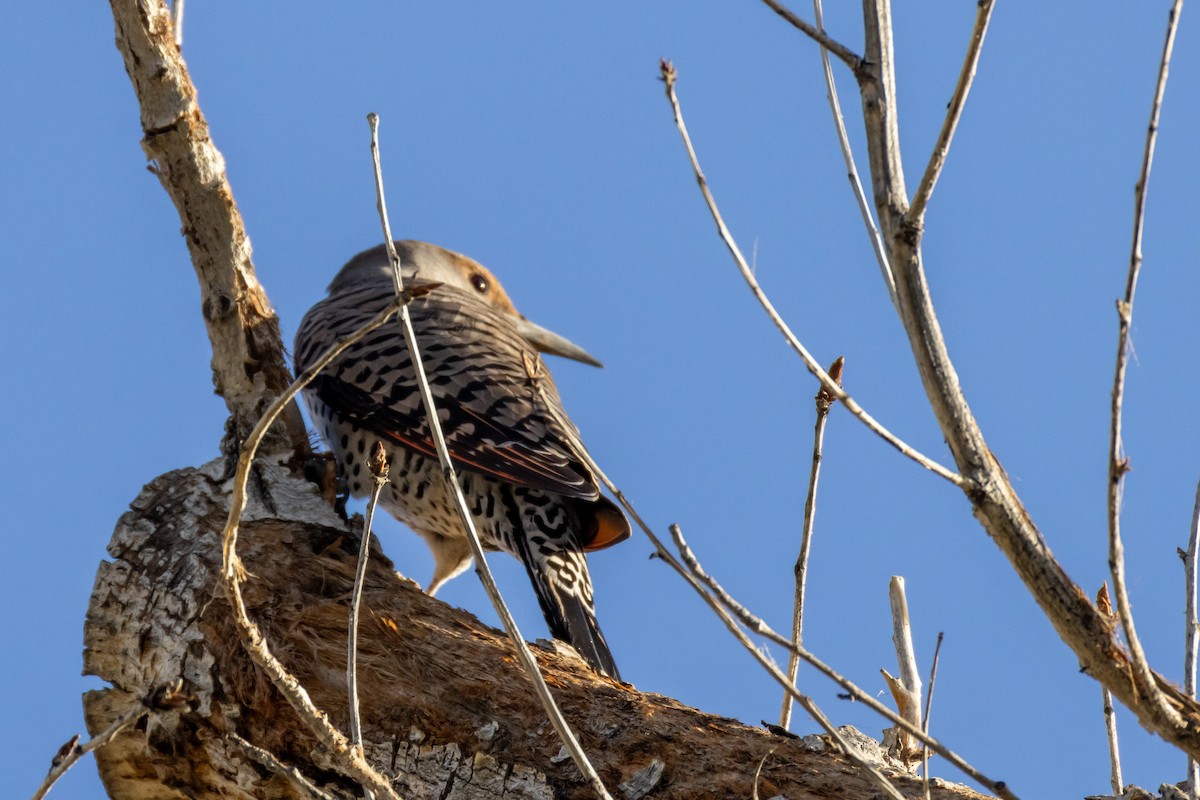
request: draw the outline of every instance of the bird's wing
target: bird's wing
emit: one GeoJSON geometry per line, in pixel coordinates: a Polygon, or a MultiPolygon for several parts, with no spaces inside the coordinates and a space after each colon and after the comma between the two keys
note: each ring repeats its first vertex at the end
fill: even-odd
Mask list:
{"type": "MultiPolygon", "coordinates": [[[[536,351],[520,337],[510,319],[466,294],[443,288],[412,302],[409,307],[447,444],[454,461],[468,468],[522,485],[586,499],[599,497],[596,481],[572,449],[572,434],[562,429],[566,414],[547,405],[559,403],[557,392],[536,351]]],[[[400,327],[391,323],[345,351],[308,389],[339,413],[388,440],[425,455],[436,456],[411,361],[400,327]]],[[[316,307],[302,325],[301,340],[308,326],[324,324],[333,332],[327,341],[347,335],[379,309],[357,297],[354,312],[316,307]]],[[[297,358],[316,356],[298,349],[297,358]]]]}

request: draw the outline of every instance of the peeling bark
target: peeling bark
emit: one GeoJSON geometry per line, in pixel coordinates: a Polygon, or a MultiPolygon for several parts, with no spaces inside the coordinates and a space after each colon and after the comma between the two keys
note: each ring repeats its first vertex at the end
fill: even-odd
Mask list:
{"type": "MultiPolygon", "coordinates": [[[[359,788],[337,774],[306,728],[243,652],[217,580],[227,498],[220,461],[163,475],[147,486],[119,521],[94,589],[85,628],[85,670],[111,684],[84,697],[88,727],[94,732],[162,685],[181,676],[196,699],[192,710],[151,714],[96,754],[102,778],[112,798],[304,798],[295,784],[258,766],[226,736],[232,732],[269,751],[336,797],[360,797],[359,788]]],[[[504,635],[418,590],[376,550],[367,575],[359,657],[365,752],[406,798],[584,798],[591,793],[545,719],[504,635]]],[[[764,798],[873,797],[877,789],[821,737],[783,738],[599,676],[570,654],[539,647],[538,657],[550,685],[606,784],[626,798],[753,797],[755,769],[765,757],[757,793],[764,798]]],[[[345,650],[347,606],[359,536],[332,512],[313,487],[279,466],[260,466],[262,492],[247,511],[239,551],[253,577],[246,585],[247,603],[278,654],[337,725],[346,724],[345,650]]],[[[919,796],[920,784],[892,762],[884,767],[907,795],[919,796]]],[[[981,798],[965,787],[937,782],[934,797],[981,798]]]]}

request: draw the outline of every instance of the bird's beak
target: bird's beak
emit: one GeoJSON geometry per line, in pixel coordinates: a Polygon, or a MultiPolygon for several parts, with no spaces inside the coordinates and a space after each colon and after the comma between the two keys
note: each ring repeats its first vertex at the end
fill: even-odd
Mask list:
{"type": "Polygon", "coordinates": [[[521,317],[517,322],[517,327],[520,334],[540,352],[556,355],[574,360],[597,367],[603,367],[602,363],[578,346],[563,337],[521,317]]]}

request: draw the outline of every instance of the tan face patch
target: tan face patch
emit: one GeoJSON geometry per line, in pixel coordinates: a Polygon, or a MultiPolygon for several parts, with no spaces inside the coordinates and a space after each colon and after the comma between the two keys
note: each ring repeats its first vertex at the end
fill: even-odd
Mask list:
{"type": "Polygon", "coordinates": [[[494,275],[485,267],[472,259],[457,253],[450,253],[451,263],[466,279],[467,285],[478,292],[479,296],[493,306],[510,314],[519,316],[512,302],[494,275]]]}

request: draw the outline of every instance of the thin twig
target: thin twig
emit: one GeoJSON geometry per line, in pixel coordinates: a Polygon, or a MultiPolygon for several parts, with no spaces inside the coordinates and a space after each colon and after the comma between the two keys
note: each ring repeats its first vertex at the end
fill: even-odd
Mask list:
{"type": "Polygon", "coordinates": [[[969,46],[942,127],[925,171],[911,202],[907,217],[910,223],[920,227],[928,201],[944,167],[954,134],[975,76],[983,44],[994,6],[994,0],[979,0],[976,19],[969,46]]]}
{"type": "Polygon", "coordinates": [[[799,355],[808,369],[832,395],[845,404],[846,408],[877,434],[910,459],[961,488],[966,488],[970,482],[962,476],[945,467],[916,450],[887,430],[869,414],[825,372],[786,324],[760,286],[721,216],[699,163],[684,122],[675,90],[676,72],[671,63],[663,60],[660,65],[668,99],[671,105],[677,127],[680,133],[701,191],[716,225],[718,232],[754,295],[795,352],[799,355]]]}
{"type": "Polygon", "coordinates": [[[1119,332],[1112,400],[1109,457],[1108,490],[1108,529],[1109,563],[1117,612],[1126,638],[1136,686],[1161,716],[1177,726],[1183,724],[1181,715],[1168,701],[1155,680],[1135,628],[1125,580],[1124,556],[1119,521],[1121,492],[1124,474],[1129,470],[1129,461],[1123,454],[1122,431],[1122,407],[1129,348],[1129,337],[1135,291],[1142,263],[1142,244],[1147,188],[1158,133],[1159,119],[1182,2],[1175,0],[1170,12],[1148,126],[1140,174],[1135,191],[1135,206],[1130,261],[1124,297],[1118,304],[1119,332]]]}
{"type": "Polygon", "coordinates": [[[360,749],[352,746],[346,736],[330,722],[327,715],[317,708],[304,688],[273,654],[261,630],[249,617],[241,590],[241,584],[246,574],[236,551],[238,530],[247,499],[246,487],[254,457],[265,434],[279,414],[293,401],[296,395],[342,352],[385,323],[412,296],[404,296],[390,304],[361,328],[345,339],[333,345],[271,403],[242,445],[232,486],[228,516],[223,534],[223,563],[222,576],[226,595],[234,609],[234,618],[243,647],[319,739],[333,754],[344,756],[333,761],[337,768],[364,786],[392,800],[400,800],[391,786],[365,759],[360,749]]]}
{"type": "MultiPolygon", "coordinates": [[[[885,793],[898,800],[905,800],[897,789],[845,739],[810,697],[798,691],[794,685],[789,683],[786,677],[769,657],[757,649],[744,630],[732,616],[708,593],[701,591],[707,602],[734,636],[755,658],[760,664],[813,718],[836,742],[840,750],[874,782],[885,793]]],[[[678,525],[672,524],[669,529],[678,549],[693,573],[697,572],[694,558],[689,561],[690,553],[678,525]]]]}
{"type": "MultiPolygon", "coordinates": [[[[940,650],[944,639],[944,632],[938,632],[931,665],[929,680],[922,717],[922,729],[927,736],[929,732],[932,701],[940,654],[940,650]]],[[[929,757],[929,746],[923,744],[922,751],[922,771],[924,792],[927,800],[931,799],[930,780],[928,763],[929,757]]]]}
{"type": "Polygon", "coordinates": [[[255,761],[273,773],[286,778],[313,800],[337,800],[337,798],[313,784],[297,767],[285,764],[267,750],[252,744],[235,733],[227,733],[227,737],[240,749],[255,761]]]}
{"type": "Polygon", "coordinates": [[[42,783],[32,796],[32,800],[40,800],[46,796],[57,781],[78,761],[85,755],[104,746],[140,717],[148,712],[144,706],[140,704],[116,718],[105,730],[82,745],[78,744],[79,736],[75,735],[62,747],[52,761],[51,766],[42,783]]]}
{"type": "MultiPolygon", "coordinates": [[[[363,530],[361,535],[357,566],[350,607],[347,644],[347,682],[349,697],[350,736],[351,744],[361,750],[363,744],[358,691],[357,668],[358,627],[361,598],[368,563],[374,515],[382,490],[388,482],[389,467],[382,444],[378,440],[367,463],[372,475],[373,490],[367,506],[363,530]]],[[[365,793],[366,800],[374,800],[374,794],[368,789],[365,793]]]]}
{"type": "MultiPolygon", "coordinates": [[[[704,570],[684,539],[678,525],[671,525],[671,534],[688,571],[680,572],[724,621],[732,613],[752,632],[786,648],[793,649],[808,663],[843,687],[855,701],[862,702],[897,726],[926,744],[935,752],[976,781],[1006,800],[1017,800],[1004,782],[989,779],[936,739],[891,710],[802,647],[793,648],[790,641],[776,632],[760,618],[753,614],[725,591],[721,585],[704,570]],[[712,591],[711,596],[703,587],[712,591]]],[[[735,636],[745,645],[774,678],[787,688],[783,674],[751,644],[742,631],[740,637],[736,631],[735,636]]],[[[663,558],[679,571],[678,561],[663,558]]],[[[646,531],[653,542],[658,543],[657,537],[646,531]]],[[[792,687],[795,696],[799,702],[800,694],[792,687]]],[[[730,619],[726,626],[737,623],[730,619]]],[[[621,499],[627,509],[631,508],[621,499]]]]}
{"type": "MultiPolygon", "coordinates": [[[[537,663],[500,593],[488,566],[476,528],[447,447],[407,306],[400,308],[400,318],[405,339],[421,392],[424,408],[447,486],[450,490],[474,557],[475,570],[503,624],[532,683],[536,694],[559,737],[595,793],[604,800],[612,800],[610,795],[562,714],[548,687],[537,663]]],[[[368,117],[371,133],[371,149],[374,167],[377,204],[397,294],[402,297],[404,290],[401,264],[393,242],[386,209],[378,142],[378,116],[372,112],[368,117]]]]}
{"type": "MultiPolygon", "coordinates": [[[[686,568],[667,548],[620,489],[607,475],[591,455],[564,414],[557,410],[558,404],[546,402],[544,406],[548,408],[569,440],[574,450],[588,468],[609,491],[655,548],[653,556],[663,561],[691,586],[753,656],[783,687],[797,698],[799,694],[773,663],[751,643],[730,616],[731,611],[751,630],[788,650],[796,652],[808,664],[841,686],[856,701],[861,702],[894,724],[906,730],[967,775],[1005,800],[1016,799],[1004,782],[989,779],[936,739],[932,738],[884,705],[801,646],[796,646],[738,603],[713,579],[705,573],[684,541],[677,525],[671,528],[681,555],[689,563],[686,568]],[[711,595],[705,585],[713,591],[711,595]]],[[[544,387],[539,386],[538,391],[545,392],[544,387]]]]}
{"type": "MultiPolygon", "coordinates": [[[[1184,691],[1188,697],[1195,699],[1197,686],[1197,657],[1200,646],[1200,622],[1197,617],[1198,550],[1200,550],[1200,483],[1198,483],[1195,498],[1187,550],[1182,554],[1185,571],[1185,626],[1184,691]]],[[[1187,789],[1190,800],[1197,800],[1200,793],[1200,774],[1196,760],[1189,755],[1187,773],[1187,789]]]]}
{"type": "Polygon", "coordinates": [[[788,691],[798,693],[794,687],[787,684],[785,676],[738,630],[736,622],[728,614],[733,613],[756,634],[799,654],[800,658],[846,690],[853,700],[863,703],[894,724],[906,730],[978,783],[1006,800],[1016,800],[1004,782],[989,779],[940,742],[912,725],[803,647],[794,646],[790,640],[776,632],[760,618],[752,614],[724,591],[719,584],[704,572],[678,533],[677,545],[682,543],[681,556],[690,560],[688,569],[676,559],[645,521],[620,489],[599,466],[566,419],[555,411],[556,404],[545,403],[572,443],[574,450],[618,502],[655,548],[653,556],[663,561],[691,586],[760,664],[788,691]],[[701,582],[713,589],[711,595],[701,582]]]}
{"type": "MultiPolygon", "coordinates": [[[[899,314],[900,307],[892,271],[884,244],[859,176],[848,136],[827,48],[820,46],[820,52],[827,95],[849,181],[857,203],[888,293],[894,307],[899,314]]],[[[814,16],[818,30],[823,31],[823,12],[821,0],[813,0],[814,16]]]]}
{"type": "Polygon", "coordinates": [[[183,679],[178,679],[159,687],[135,706],[115,718],[105,730],[82,745],[78,744],[80,736],[76,734],[61,747],[52,760],[50,768],[42,783],[32,796],[32,800],[40,800],[45,797],[60,778],[86,754],[104,747],[126,728],[148,713],[181,710],[194,705],[195,697],[183,689],[183,679]]]}
{"type": "Polygon", "coordinates": [[[831,52],[848,67],[858,80],[864,80],[866,76],[863,69],[863,59],[848,48],[828,36],[823,29],[819,17],[816,28],[805,21],[777,0],[762,0],[766,5],[782,18],[815,41],[824,49],[831,52]]]}
{"type": "MultiPolygon", "coordinates": [[[[812,460],[804,513],[800,548],[794,568],[795,584],[792,629],[792,642],[798,647],[802,644],[803,620],[807,570],[816,508],[816,498],[822,455],[824,432],[830,407],[836,399],[821,386],[815,397],[816,415],[812,460]]],[[[790,724],[793,700],[790,693],[784,691],[779,726],[786,730],[790,724]]],[[[788,655],[787,681],[795,686],[800,662],[799,656],[794,651],[788,655]]],[[[839,357],[830,367],[829,373],[840,386],[845,358],[839,357]]]]}

